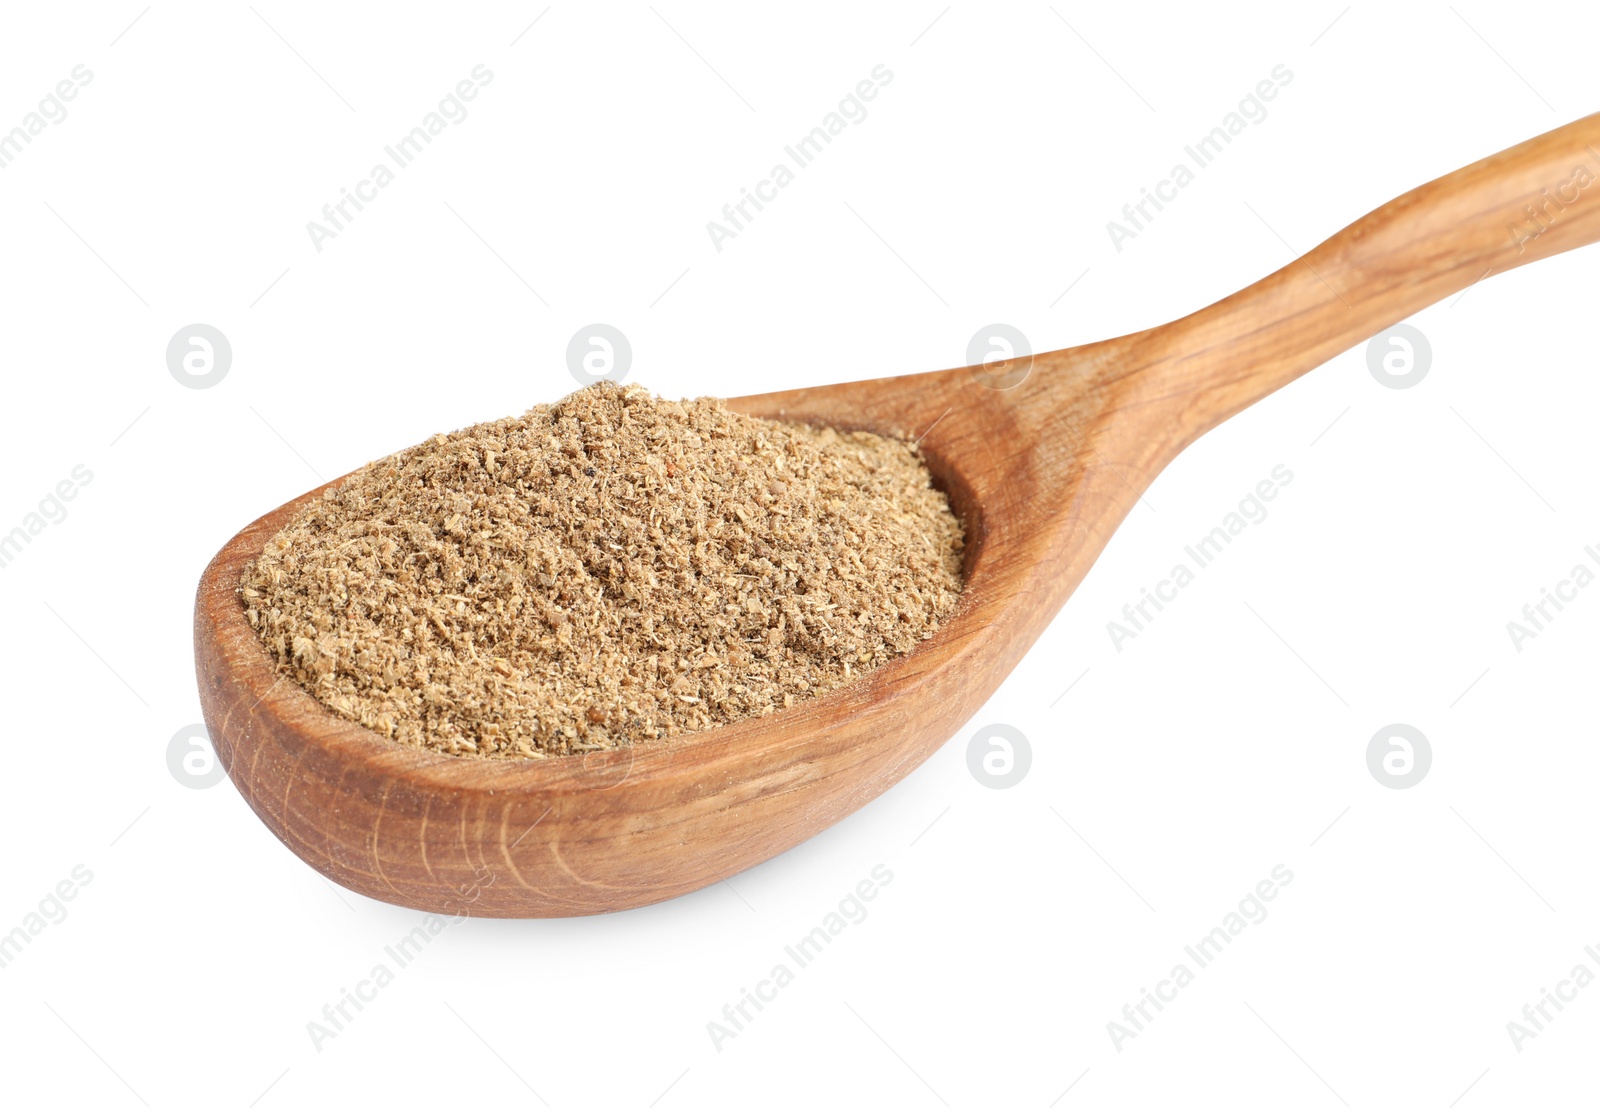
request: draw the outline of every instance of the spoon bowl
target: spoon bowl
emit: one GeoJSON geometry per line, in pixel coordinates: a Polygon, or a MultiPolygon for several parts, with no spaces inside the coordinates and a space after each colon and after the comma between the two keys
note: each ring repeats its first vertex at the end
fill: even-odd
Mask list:
{"type": "Polygon", "coordinates": [[[223,546],[202,575],[195,607],[196,666],[203,711],[218,758],[254,811],[293,852],[334,881],[373,898],[442,914],[519,917],[591,914],[649,904],[708,886],[791,848],[875,799],[932,754],[981,707],[1066,601],[1145,488],[1184,447],[1223,420],[1354,344],[1489,275],[1600,239],[1600,114],[1577,121],[1429,183],[1379,208],[1247,289],[1177,321],[1128,336],[990,365],[730,399],[730,408],[756,416],[915,438],[966,529],[965,584],[957,610],[918,648],[840,687],[781,711],[692,734],[579,756],[491,762],[397,745],[334,713],[278,673],[247,618],[238,590],[244,569],[318,488],[256,520],[223,546]]]}

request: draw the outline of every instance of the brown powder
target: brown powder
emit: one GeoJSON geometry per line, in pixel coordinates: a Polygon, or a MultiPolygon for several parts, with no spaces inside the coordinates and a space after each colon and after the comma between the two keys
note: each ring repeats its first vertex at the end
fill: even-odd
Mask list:
{"type": "Polygon", "coordinates": [[[713,398],[678,403],[654,398],[645,389],[602,383],[517,417],[476,425],[369,464],[299,512],[246,572],[240,589],[248,617],[282,673],[334,711],[398,742],[458,755],[522,759],[610,748],[761,715],[844,683],[919,644],[954,609],[960,588],[962,529],[911,444],[879,436],[791,425],[734,414],[713,398]]]}

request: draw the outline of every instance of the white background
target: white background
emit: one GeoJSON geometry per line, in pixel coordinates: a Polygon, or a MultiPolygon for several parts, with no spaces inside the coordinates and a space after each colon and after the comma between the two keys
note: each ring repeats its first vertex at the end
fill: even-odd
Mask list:
{"type": "Polygon", "coordinates": [[[422,917],[332,887],[275,842],[228,783],[195,791],[168,773],[168,739],[199,718],[191,651],[191,595],[204,562],[245,522],[313,485],[437,431],[520,411],[568,392],[567,339],[595,320],[628,334],[636,380],[667,396],[740,393],[958,366],[977,327],[1007,321],[1042,351],[1127,332],[1185,314],[1263,276],[1392,195],[1594,109],[1593,5],[939,5],[560,5],[390,6],[135,3],[8,6],[0,30],[0,130],[14,126],[79,63],[94,79],[0,174],[5,438],[0,447],[0,533],[17,525],[78,463],[94,478],[0,576],[7,770],[0,789],[0,934],[18,926],[79,863],[94,879],[0,973],[0,1089],[17,1108],[279,1110],[497,1103],[509,1108],[695,1109],[938,1108],[1389,1110],[1569,1108],[1592,1092],[1600,989],[1586,989],[1518,1052],[1506,1026],[1600,944],[1594,688],[1600,588],[1591,588],[1518,652],[1505,625],[1600,543],[1593,488],[1595,248],[1496,277],[1412,318],[1434,348],[1429,376],[1407,391],[1376,383],[1361,349],[1346,353],[1201,440],[1160,477],[1042,639],[971,725],[889,794],[804,846],[719,886],[652,908],[584,920],[455,924],[319,1052],[306,1028],[422,917]],[[1115,650],[1105,626],[1280,463],[1295,476],[1271,507],[1138,638],[1115,650]],[[319,254],[305,226],[481,62],[494,78],[455,124],[319,254]],[[719,253],[704,228],[880,62],[894,79],[847,132],[719,253]],[[1105,227],[1280,63],[1294,74],[1269,111],[1119,253],[1105,227]],[[880,863],[894,874],[868,912],[720,1051],[706,1028],[880,863]],[[1294,881],[1141,1035],[1117,1049],[1106,1028],[1279,863],[1294,881]],[[189,390],[167,372],[168,338],[197,321],[227,334],[234,363],[218,387],[189,390]],[[1015,789],[990,790],[967,772],[967,740],[995,721],[1027,734],[1033,767],[1015,789]],[[1418,786],[1397,792],[1368,773],[1368,739],[1396,721],[1425,733],[1434,763],[1418,786]]]}

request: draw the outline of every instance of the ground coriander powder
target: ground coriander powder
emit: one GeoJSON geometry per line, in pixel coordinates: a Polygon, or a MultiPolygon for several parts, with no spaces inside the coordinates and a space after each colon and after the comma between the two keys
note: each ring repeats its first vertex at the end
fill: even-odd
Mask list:
{"type": "Polygon", "coordinates": [[[521,416],[472,426],[367,465],[300,510],[246,571],[240,590],[246,613],[279,670],[332,710],[401,744],[484,758],[538,758],[623,746],[762,715],[838,686],[918,645],[954,610],[961,587],[962,529],[912,444],[891,438],[779,423],[736,414],[714,398],[672,403],[641,388],[603,382],[521,416]]]}

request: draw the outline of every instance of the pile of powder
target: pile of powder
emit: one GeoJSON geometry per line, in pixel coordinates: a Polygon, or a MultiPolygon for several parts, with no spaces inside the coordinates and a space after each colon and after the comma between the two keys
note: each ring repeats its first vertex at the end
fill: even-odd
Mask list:
{"type": "Polygon", "coordinates": [[[367,465],[300,510],[246,571],[240,591],[248,617],[279,669],[334,711],[402,744],[488,758],[531,758],[611,748],[758,716],[835,687],[917,646],[956,607],[963,531],[912,445],[881,436],[786,424],[735,414],[714,398],[672,403],[641,388],[603,382],[518,417],[468,427],[367,465]]]}

